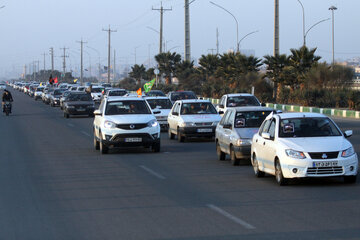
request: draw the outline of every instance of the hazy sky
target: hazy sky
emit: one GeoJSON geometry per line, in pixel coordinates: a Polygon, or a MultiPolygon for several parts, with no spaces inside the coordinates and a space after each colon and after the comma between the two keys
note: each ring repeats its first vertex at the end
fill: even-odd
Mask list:
{"type": "MultiPolygon", "coordinates": [[[[0,45],[0,76],[8,75],[17,76],[21,73],[24,65],[39,60],[41,70],[43,66],[43,53],[49,54],[49,47],[54,47],[55,53],[55,69],[61,69],[62,63],[60,47],[68,47],[67,70],[75,70],[79,68],[80,60],[80,44],[76,42],[82,39],[87,42],[84,57],[85,65],[98,63],[99,55],[92,47],[99,51],[102,66],[107,64],[107,33],[101,30],[110,26],[118,31],[112,34],[112,46],[117,52],[116,58],[117,64],[134,64],[136,47],[137,63],[147,63],[149,56],[149,45],[151,57],[159,51],[159,35],[147,27],[159,30],[159,12],[150,9],[160,7],[160,1],[153,0],[0,0],[0,6],[5,5],[0,11],[0,28],[1,32],[0,45]]],[[[335,57],[340,60],[360,56],[359,32],[359,21],[360,0],[301,0],[305,8],[306,30],[318,21],[331,17],[331,13],[328,9],[332,4],[339,9],[335,12],[335,57]]],[[[220,53],[236,47],[236,27],[234,19],[227,13],[221,9],[213,5],[207,0],[196,0],[190,5],[191,43],[191,50],[192,58],[196,59],[216,48],[216,28],[219,29],[220,53]]],[[[250,32],[258,30],[258,32],[247,37],[241,43],[240,49],[253,49],[257,58],[273,52],[274,0],[212,0],[230,11],[237,17],[239,24],[239,39],[250,32]]],[[[280,0],[280,53],[289,53],[289,48],[299,48],[302,44],[302,12],[301,7],[297,0],[280,0]]],[[[173,9],[164,13],[164,37],[167,42],[166,48],[184,54],[184,0],[163,0],[163,7],[173,9]]],[[[318,47],[317,53],[326,61],[331,62],[331,19],[318,25],[309,32],[306,44],[310,47],[318,47]]],[[[46,68],[50,68],[50,56],[46,55],[46,68]]]]}

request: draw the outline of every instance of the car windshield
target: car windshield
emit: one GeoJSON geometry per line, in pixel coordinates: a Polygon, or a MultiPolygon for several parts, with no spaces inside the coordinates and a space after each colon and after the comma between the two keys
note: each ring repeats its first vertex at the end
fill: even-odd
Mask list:
{"type": "Polygon", "coordinates": [[[163,92],[159,90],[160,91],[156,91],[155,90],[151,91],[150,90],[147,94],[146,92],[146,96],[166,96],[163,92]]]}
{"type": "Polygon", "coordinates": [[[36,88],[37,93],[38,92],[42,92],[44,90],[43,86],[42,88],[37,87],[39,88],[36,88]]]}
{"type": "Polygon", "coordinates": [[[68,101],[92,101],[91,95],[87,94],[69,94],[67,100],[68,101]]]}
{"type": "Polygon", "coordinates": [[[152,109],[156,109],[154,108],[161,109],[170,109],[172,108],[172,104],[170,100],[168,99],[147,99],[147,101],[152,109]]]}
{"type": "Polygon", "coordinates": [[[330,119],[326,117],[322,117],[314,118],[305,117],[303,118],[298,118],[282,119],[280,123],[279,132],[279,137],[285,138],[294,137],[314,137],[335,136],[340,136],[342,135],[338,129],[335,125],[330,119]]]}
{"type": "Polygon", "coordinates": [[[202,103],[183,103],[181,109],[181,114],[184,115],[203,114],[217,114],[217,112],[213,105],[210,103],[204,102],[200,102],[202,103]]]}
{"type": "Polygon", "coordinates": [[[256,97],[252,96],[235,96],[233,97],[228,97],[226,106],[229,107],[250,106],[260,106],[260,104],[256,97]]]}
{"type": "Polygon", "coordinates": [[[105,114],[106,115],[116,115],[135,114],[151,114],[150,110],[145,102],[146,101],[130,100],[125,100],[123,101],[118,101],[108,102],[106,107],[105,114]]]}
{"type": "Polygon", "coordinates": [[[109,96],[124,96],[127,92],[124,90],[113,90],[109,91],[109,96]]]}
{"type": "Polygon", "coordinates": [[[91,92],[94,93],[101,93],[103,89],[101,88],[92,88],[91,92]]]}
{"type": "Polygon", "coordinates": [[[80,87],[76,89],[79,91],[84,91],[85,89],[85,87],[80,87]]]}
{"type": "Polygon", "coordinates": [[[187,99],[197,99],[196,95],[192,92],[175,92],[171,94],[171,100],[173,101],[187,99]]]}
{"type": "Polygon", "coordinates": [[[237,112],[235,118],[234,124],[235,128],[259,128],[265,119],[271,112],[272,111],[247,111],[245,112],[237,112]]]}
{"type": "Polygon", "coordinates": [[[63,94],[64,91],[65,93],[66,89],[58,89],[54,91],[54,95],[59,95],[63,94]]]}

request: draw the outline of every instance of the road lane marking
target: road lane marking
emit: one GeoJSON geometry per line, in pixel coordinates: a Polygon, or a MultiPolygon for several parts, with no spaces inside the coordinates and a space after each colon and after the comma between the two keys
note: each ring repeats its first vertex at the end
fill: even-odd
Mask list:
{"type": "Polygon", "coordinates": [[[75,125],[71,123],[66,124],[70,127],[74,127],[75,125]]]}
{"type": "Polygon", "coordinates": [[[143,165],[139,165],[140,169],[141,168],[150,174],[158,178],[163,180],[166,179],[165,177],[158,173],[150,169],[143,165]]]}
{"type": "Polygon", "coordinates": [[[248,229],[254,229],[256,228],[252,225],[237,217],[216,206],[212,204],[207,204],[207,208],[208,207],[214,211],[222,215],[239,224],[248,229]]]}
{"type": "Polygon", "coordinates": [[[89,137],[90,137],[92,136],[88,133],[84,131],[81,131],[81,133],[89,137]]]}

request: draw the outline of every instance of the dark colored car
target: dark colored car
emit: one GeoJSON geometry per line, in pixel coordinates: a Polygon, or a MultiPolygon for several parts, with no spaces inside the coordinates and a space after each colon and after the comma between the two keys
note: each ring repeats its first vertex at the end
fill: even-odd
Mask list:
{"type": "Polygon", "coordinates": [[[175,92],[170,92],[169,91],[168,96],[172,103],[173,103],[178,100],[184,100],[193,99],[197,99],[197,98],[196,94],[192,91],[177,91],[175,92]]]}
{"type": "Polygon", "coordinates": [[[147,96],[155,97],[158,96],[162,96],[166,97],[166,95],[160,90],[151,90],[148,92],[144,94],[147,96]]]}
{"type": "Polygon", "coordinates": [[[93,117],[94,116],[95,104],[90,94],[89,93],[81,92],[71,92],[65,99],[63,103],[63,107],[64,115],[65,118],[69,118],[71,114],[72,115],[87,115],[91,117],[93,117]]]}

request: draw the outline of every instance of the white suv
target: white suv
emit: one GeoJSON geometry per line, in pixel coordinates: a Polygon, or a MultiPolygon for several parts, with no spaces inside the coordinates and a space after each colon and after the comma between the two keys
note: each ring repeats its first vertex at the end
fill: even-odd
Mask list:
{"type": "Polygon", "coordinates": [[[174,140],[175,133],[179,142],[183,142],[186,137],[204,137],[213,138],[215,135],[215,129],[221,118],[215,108],[210,101],[206,100],[199,100],[194,99],[190,100],[179,100],[175,102],[168,116],[168,122],[169,126],[168,130],[169,138],[174,140]]]}
{"type": "Polygon", "coordinates": [[[225,113],[228,108],[235,107],[254,106],[264,106],[266,105],[260,103],[260,102],[254,95],[247,93],[236,93],[232,94],[227,94],[222,96],[220,100],[219,104],[216,108],[218,112],[222,112],[225,113]]]}
{"type": "Polygon", "coordinates": [[[160,127],[154,115],[160,112],[152,112],[148,104],[144,99],[135,97],[112,97],[110,98],[104,98],[101,103],[98,110],[94,111],[95,118],[93,123],[94,139],[94,145],[95,149],[100,150],[103,154],[108,153],[109,147],[136,147],[138,146],[151,147],[153,152],[160,152],[160,127]]]}

